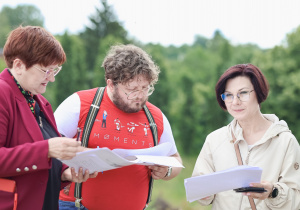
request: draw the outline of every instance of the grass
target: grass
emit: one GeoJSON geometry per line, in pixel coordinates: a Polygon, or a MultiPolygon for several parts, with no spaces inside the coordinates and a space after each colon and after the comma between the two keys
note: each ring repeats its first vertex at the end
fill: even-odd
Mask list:
{"type": "Polygon", "coordinates": [[[166,210],[210,210],[212,206],[201,206],[197,201],[190,203],[186,200],[186,194],[184,184],[184,179],[191,177],[194,166],[197,157],[182,157],[184,167],[181,172],[178,176],[173,179],[169,181],[157,180],[154,183],[152,194],[152,201],[147,209],[154,210],[159,210],[157,209],[166,210]]]}

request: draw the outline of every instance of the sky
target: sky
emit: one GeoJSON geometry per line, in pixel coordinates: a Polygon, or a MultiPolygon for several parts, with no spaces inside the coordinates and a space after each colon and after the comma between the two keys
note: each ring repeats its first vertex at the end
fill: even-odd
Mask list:
{"type": "MultiPolygon", "coordinates": [[[[131,36],[144,43],[158,43],[165,46],[172,45],[179,46],[183,44],[192,44],[196,35],[200,35],[209,39],[212,38],[215,31],[220,30],[225,37],[232,44],[255,44],[262,48],[271,48],[277,45],[283,44],[287,34],[293,32],[300,24],[300,0],[107,0],[108,4],[112,6],[115,13],[122,24],[131,36]]],[[[4,5],[14,7],[20,4],[30,4],[36,6],[41,12],[45,19],[45,28],[53,34],[63,34],[66,30],[75,34],[83,30],[85,25],[89,25],[89,16],[95,13],[95,7],[101,7],[100,0],[0,0],[0,10],[4,5]]]]}

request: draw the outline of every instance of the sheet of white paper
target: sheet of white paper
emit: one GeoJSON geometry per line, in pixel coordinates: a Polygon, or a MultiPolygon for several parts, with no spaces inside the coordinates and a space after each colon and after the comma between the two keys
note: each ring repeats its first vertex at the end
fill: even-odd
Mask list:
{"type": "Polygon", "coordinates": [[[153,165],[153,164],[170,166],[177,167],[183,167],[177,159],[173,157],[160,156],[156,156],[152,154],[163,154],[164,150],[167,148],[169,143],[164,143],[161,147],[157,146],[152,148],[146,149],[131,150],[127,151],[124,149],[120,150],[120,149],[117,150],[120,154],[129,157],[125,154],[149,154],[147,155],[142,155],[141,159],[137,158],[137,155],[132,157],[134,158],[129,160],[124,158],[117,154],[116,150],[111,150],[107,148],[99,148],[86,151],[78,153],[73,159],[69,160],[60,160],[64,163],[71,167],[74,167],[77,173],[81,166],[85,172],[87,168],[91,174],[95,171],[101,172],[118,168],[126,166],[135,164],[144,165],[153,165]]]}
{"type": "Polygon", "coordinates": [[[83,152],[77,153],[77,154],[73,159],[69,160],[60,160],[64,163],[71,167],[74,167],[76,172],[78,172],[79,168],[82,167],[84,171],[88,169],[90,173],[92,173],[96,171],[100,172],[114,169],[134,164],[116,154],[115,154],[110,150],[107,148],[98,148],[100,149],[95,149],[83,152]]]}
{"type": "Polygon", "coordinates": [[[179,167],[185,167],[174,157],[158,156],[140,155],[134,155],[136,156],[132,156],[126,157],[130,160],[133,160],[131,161],[141,165],[155,165],[155,164],[164,166],[179,167]],[[138,159],[135,159],[136,158],[138,159]]]}
{"type": "Polygon", "coordinates": [[[220,171],[213,173],[195,177],[188,178],[184,180],[184,183],[186,191],[187,200],[190,202],[224,191],[231,190],[236,188],[245,187],[249,186],[250,183],[260,183],[262,171],[262,169],[258,167],[254,167],[245,165],[241,166],[237,166],[226,170],[220,171]]]}
{"type": "Polygon", "coordinates": [[[140,155],[145,155],[162,156],[167,156],[171,148],[171,143],[167,142],[163,143],[153,147],[144,149],[113,149],[113,153],[114,152],[120,156],[122,157],[140,155]]]}

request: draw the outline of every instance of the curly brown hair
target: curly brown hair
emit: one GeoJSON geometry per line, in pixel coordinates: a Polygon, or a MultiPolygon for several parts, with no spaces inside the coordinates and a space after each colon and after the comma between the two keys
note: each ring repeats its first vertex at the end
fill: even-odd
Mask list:
{"type": "Polygon", "coordinates": [[[148,80],[151,85],[154,85],[158,80],[158,76],[160,72],[159,67],[154,63],[149,55],[139,47],[132,45],[116,45],[111,47],[109,51],[102,64],[102,66],[105,70],[105,80],[111,79],[116,86],[118,83],[125,84],[136,77],[138,75],[144,76],[148,80]]]}

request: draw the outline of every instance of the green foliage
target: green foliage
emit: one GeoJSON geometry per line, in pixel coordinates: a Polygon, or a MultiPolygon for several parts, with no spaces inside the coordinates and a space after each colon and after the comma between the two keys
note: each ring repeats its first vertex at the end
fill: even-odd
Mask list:
{"type": "Polygon", "coordinates": [[[105,76],[105,72],[103,67],[101,67],[107,52],[110,48],[112,45],[121,44],[122,44],[122,40],[118,37],[114,36],[113,34],[109,34],[104,38],[102,40],[100,44],[99,42],[99,47],[98,54],[96,58],[96,62],[94,67],[94,71],[90,73],[89,81],[92,81],[92,87],[97,87],[106,86],[105,76]]]}
{"type": "Polygon", "coordinates": [[[55,102],[52,102],[52,106],[55,108],[57,106],[66,98],[73,93],[77,91],[86,89],[90,88],[87,82],[88,73],[85,61],[85,51],[84,46],[82,41],[78,35],[70,35],[66,31],[63,36],[59,37],[59,39],[65,51],[67,58],[67,60],[58,76],[56,77],[55,90],[55,102]]]}
{"type": "Polygon", "coordinates": [[[169,116],[169,109],[171,98],[172,86],[164,81],[168,81],[169,76],[170,72],[167,70],[170,69],[166,66],[168,65],[164,59],[163,60],[164,56],[163,54],[165,50],[163,49],[165,48],[160,45],[154,45],[150,44],[150,45],[145,46],[144,50],[145,49],[149,55],[152,55],[152,58],[157,66],[159,66],[160,70],[159,79],[158,83],[155,86],[155,90],[152,96],[150,96],[149,101],[159,107],[166,116],[169,116]]]}
{"type": "Polygon", "coordinates": [[[300,117],[300,111],[299,111],[300,102],[297,96],[299,95],[300,91],[300,85],[299,81],[300,75],[300,63],[299,54],[300,38],[299,40],[300,32],[300,26],[292,33],[287,35],[287,46],[277,46],[270,50],[266,52],[260,54],[260,56],[256,57],[256,61],[259,65],[262,70],[265,74],[269,82],[270,87],[270,93],[266,102],[263,103],[262,107],[262,111],[266,113],[274,113],[281,119],[285,120],[288,124],[290,129],[299,141],[300,139],[300,131],[297,123],[300,117]]]}
{"type": "MultiPolygon", "coordinates": [[[[172,69],[171,77],[174,81],[173,91],[171,95],[173,98],[171,99],[170,120],[177,142],[182,146],[182,149],[185,154],[195,154],[200,150],[207,134],[216,128],[216,122],[213,118],[217,113],[221,113],[222,116],[223,111],[216,106],[216,102],[214,94],[215,76],[217,69],[218,58],[213,53],[206,50],[199,46],[194,46],[196,47],[189,48],[186,53],[181,62],[176,62],[172,69]],[[210,110],[213,106],[217,108],[211,112],[210,110]],[[208,121],[207,119],[212,119],[212,121],[208,121]]],[[[222,120],[218,122],[222,123],[222,120]]]]}
{"type": "Polygon", "coordinates": [[[20,25],[27,26],[25,25],[42,26],[44,25],[44,18],[39,9],[32,5],[28,5],[22,4],[24,5],[19,5],[15,8],[7,7],[9,6],[4,6],[0,12],[0,48],[4,46],[6,38],[11,30],[12,30],[20,25]]]}
{"type": "Polygon", "coordinates": [[[0,34],[0,48],[3,48],[7,37],[10,31],[11,31],[10,24],[9,24],[7,16],[2,12],[0,12],[0,29],[1,27],[0,34]]]}
{"type": "Polygon", "coordinates": [[[84,42],[85,47],[87,54],[86,61],[88,70],[93,70],[96,61],[96,57],[99,53],[99,48],[102,41],[106,36],[110,35],[114,35],[118,39],[120,39],[122,43],[126,42],[127,32],[118,20],[111,7],[108,5],[106,0],[100,0],[103,7],[102,9],[96,8],[96,13],[90,16],[91,26],[86,26],[84,32],[80,34],[81,37],[84,42]]]}
{"type": "Polygon", "coordinates": [[[6,68],[6,64],[4,60],[5,59],[0,58],[0,72],[1,72],[6,68]]]}
{"type": "Polygon", "coordinates": [[[206,38],[202,36],[198,35],[196,35],[195,38],[194,44],[192,45],[197,46],[202,46],[203,48],[207,48],[207,45],[209,40],[206,38]]]}
{"type": "Polygon", "coordinates": [[[192,172],[196,161],[196,157],[183,157],[183,161],[185,168],[183,168],[181,172],[177,177],[173,179],[168,181],[160,180],[155,180],[154,182],[152,194],[152,198],[148,208],[151,210],[163,209],[167,209],[172,210],[170,209],[179,210],[179,209],[186,210],[211,210],[211,205],[207,206],[201,206],[197,201],[190,203],[186,200],[186,194],[184,184],[184,179],[191,177],[192,172]]]}

